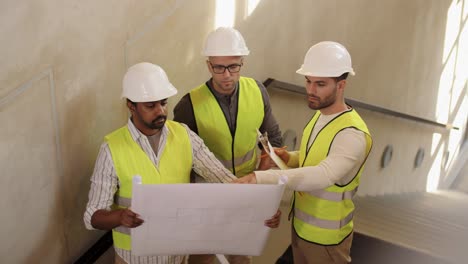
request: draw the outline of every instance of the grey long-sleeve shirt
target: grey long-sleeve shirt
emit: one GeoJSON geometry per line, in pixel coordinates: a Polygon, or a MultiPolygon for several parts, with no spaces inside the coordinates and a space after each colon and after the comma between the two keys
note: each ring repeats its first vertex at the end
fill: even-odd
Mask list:
{"type": "MultiPolygon", "coordinates": [[[[280,131],[279,126],[274,116],[273,116],[268,94],[266,89],[261,82],[256,81],[256,82],[261,92],[264,106],[264,119],[259,129],[262,133],[267,132],[270,143],[275,147],[280,147],[282,143],[281,131],[280,131]]],[[[206,84],[214,95],[219,103],[228,123],[228,124],[232,134],[235,130],[236,126],[236,117],[238,102],[238,82],[234,94],[228,95],[221,94],[214,90],[211,79],[206,82],[206,84]]],[[[198,134],[198,129],[197,127],[190,95],[187,94],[183,96],[174,109],[174,120],[185,124],[193,131],[198,134]]]]}

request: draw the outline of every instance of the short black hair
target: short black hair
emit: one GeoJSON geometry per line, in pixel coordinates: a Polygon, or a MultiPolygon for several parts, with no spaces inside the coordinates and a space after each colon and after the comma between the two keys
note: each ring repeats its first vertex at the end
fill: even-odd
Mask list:
{"type": "Polygon", "coordinates": [[[337,82],[341,81],[342,80],[346,80],[349,74],[349,72],[346,72],[344,73],[338,77],[333,77],[333,79],[337,82]]]}

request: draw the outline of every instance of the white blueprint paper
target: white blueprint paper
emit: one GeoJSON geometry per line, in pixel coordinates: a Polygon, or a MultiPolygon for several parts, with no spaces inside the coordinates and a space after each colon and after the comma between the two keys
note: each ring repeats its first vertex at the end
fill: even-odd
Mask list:
{"type": "Polygon", "coordinates": [[[284,184],[274,185],[240,184],[169,184],[147,185],[133,183],[132,211],[138,213],[145,222],[139,227],[131,229],[132,249],[133,254],[142,256],[149,255],[175,255],[212,253],[256,256],[261,255],[269,235],[270,228],[264,226],[264,221],[271,218],[277,212],[284,189],[284,184]]]}

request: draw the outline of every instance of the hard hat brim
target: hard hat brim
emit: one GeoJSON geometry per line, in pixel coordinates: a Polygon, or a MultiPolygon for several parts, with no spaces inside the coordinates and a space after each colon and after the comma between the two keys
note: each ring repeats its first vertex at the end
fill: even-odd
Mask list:
{"type": "Polygon", "coordinates": [[[245,50],[236,52],[228,51],[204,51],[203,50],[202,55],[207,57],[216,56],[246,56],[250,54],[250,51],[248,50],[245,50]]]}
{"type": "Polygon", "coordinates": [[[123,93],[121,97],[123,100],[124,98],[128,99],[133,102],[137,103],[152,102],[160,101],[166,99],[175,95],[179,92],[177,90],[174,86],[171,85],[171,87],[167,87],[169,91],[162,95],[162,94],[157,96],[153,95],[145,95],[136,97],[130,96],[125,96],[123,93]]]}
{"type": "Polygon", "coordinates": [[[298,74],[306,76],[325,77],[338,77],[347,72],[354,77],[355,73],[353,69],[339,70],[332,72],[326,72],[312,71],[308,71],[304,69],[302,67],[295,72],[298,73],[298,74]]]}

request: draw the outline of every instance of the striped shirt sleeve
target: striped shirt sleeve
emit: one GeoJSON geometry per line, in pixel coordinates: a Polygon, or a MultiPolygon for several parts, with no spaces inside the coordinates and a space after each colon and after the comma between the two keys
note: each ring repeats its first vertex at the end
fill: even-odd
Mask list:
{"type": "Polygon", "coordinates": [[[110,210],[113,203],[113,198],[118,186],[118,179],[114,168],[110,150],[107,143],[103,143],[100,148],[99,154],[96,160],[95,167],[91,179],[91,185],[89,195],[89,199],[84,216],[84,222],[87,229],[94,230],[91,224],[91,216],[98,210],[104,209],[105,210],[110,210]]]}
{"type": "Polygon", "coordinates": [[[199,175],[204,178],[207,182],[214,183],[227,183],[237,178],[233,174],[222,165],[214,155],[206,146],[201,138],[187,127],[185,124],[182,124],[188,131],[192,146],[193,158],[193,170],[199,175]]]}

